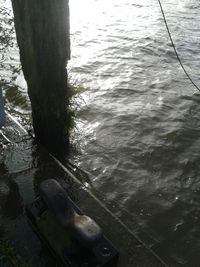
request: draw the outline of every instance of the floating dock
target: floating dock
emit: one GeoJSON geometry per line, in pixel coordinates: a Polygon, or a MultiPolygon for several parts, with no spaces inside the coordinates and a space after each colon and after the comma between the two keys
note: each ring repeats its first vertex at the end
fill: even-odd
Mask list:
{"type": "Polygon", "coordinates": [[[56,261],[43,246],[29,225],[25,213],[25,206],[33,201],[38,192],[38,187],[41,182],[47,179],[55,179],[65,188],[70,197],[83,212],[95,220],[102,229],[105,234],[118,250],[120,255],[118,263],[115,267],[156,267],[167,266],[160,258],[135,237],[133,233],[116,217],[110,211],[90,190],[84,187],[74,175],[70,173],[69,169],[52,156],[41,146],[37,144],[21,125],[8,114],[6,126],[1,130],[0,139],[0,233],[0,239],[6,238],[11,241],[20,255],[27,259],[31,259],[34,263],[42,266],[55,267],[56,261]]]}

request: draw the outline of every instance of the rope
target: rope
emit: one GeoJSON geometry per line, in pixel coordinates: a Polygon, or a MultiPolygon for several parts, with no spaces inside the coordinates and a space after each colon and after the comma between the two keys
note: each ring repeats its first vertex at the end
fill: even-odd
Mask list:
{"type": "Polygon", "coordinates": [[[186,70],[179,56],[173,40],[170,32],[166,18],[161,2],[161,0],[158,0],[158,1],[160,8],[164,21],[166,27],[171,43],[171,44],[173,48],[178,61],[182,69],[187,77],[196,89],[200,92],[200,89],[190,76],[186,70]]]}

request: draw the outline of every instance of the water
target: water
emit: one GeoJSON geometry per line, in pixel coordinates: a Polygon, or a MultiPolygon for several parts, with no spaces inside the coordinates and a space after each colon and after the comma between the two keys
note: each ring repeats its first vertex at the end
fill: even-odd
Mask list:
{"type": "MultiPolygon", "coordinates": [[[[79,96],[77,127],[72,139],[76,149],[71,158],[79,167],[87,171],[97,194],[112,211],[144,242],[163,258],[171,266],[198,266],[200,241],[199,223],[200,219],[200,108],[200,95],[190,83],[181,70],[172,49],[157,1],[137,0],[84,0],[74,0],[70,2],[71,12],[71,25],[72,59],[69,65],[71,81],[89,89],[79,96]]],[[[163,0],[163,6],[176,47],[188,71],[196,83],[200,85],[199,75],[200,63],[200,32],[199,27],[200,19],[199,2],[195,0],[180,0],[175,2],[171,0],[163,0]]],[[[27,96],[25,83],[21,73],[14,35],[9,33],[10,27],[7,19],[13,16],[5,13],[0,19],[0,24],[7,32],[2,35],[11,37],[5,40],[0,37],[2,50],[5,60],[1,62],[0,74],[6,100],[6,108],[25,125],[31,112],[27,96]]],[[[0,0],[5,5],[9,5],[8,0],[0,0]]]]}
{"type": "Polygon", "coordinates": [[[24,80],[19,59],[19,54],[16,42],[14,26],[11,4],[11,0],[0,0],[0,86],[2,86],[3,92],[5,97],[5,101],[6,109],[21,122],[25,126],[30,123],[30,105],[27,93],[27,89],[25,80],[24,80]]]}

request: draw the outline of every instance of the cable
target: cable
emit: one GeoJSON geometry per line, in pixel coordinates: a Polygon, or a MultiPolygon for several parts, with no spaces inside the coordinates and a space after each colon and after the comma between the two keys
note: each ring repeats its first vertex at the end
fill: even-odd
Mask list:
{"type": "Polygon", "coordinates": [[[158,1],[161,11],[164,21],[169,37],[173,48],[178,61],[182,69],[187,77],[196,89],[200,92],[200,88],[197,85],[192,79],[186,70],[179,56],[176,48],[171,35],[168,25],[165,15],[162,5],[160,0],[158,0],[158,1]]]}

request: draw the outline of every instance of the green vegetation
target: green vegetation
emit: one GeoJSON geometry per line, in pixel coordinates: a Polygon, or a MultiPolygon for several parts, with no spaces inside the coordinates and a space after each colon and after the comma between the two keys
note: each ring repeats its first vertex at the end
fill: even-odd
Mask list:
{"type": "Polygon", "coordinates": [[[22,257],[18,255],[15,249],[9,241],[3,240],[4,241],[0,241],[0,263],[2,263],[6,265],[6,267],[36,267],[30,262],[32,261],[25,261],[22,257]]]}
{"type": "MultiPolygon", "coordinates": [[[[17,108],[20,115],[20,116],[19,120],[26,129],[30,129],[32,125],[31,108],[31,104],[26,93],[21,92],[19,88],[14,84],[16,83],[10,83],[10,84],[5,81],[1,80],[0,84],[3,88],[5,93],[5,105],[8,109],[9,107],[14,108],[17,108]]],[[[80,108],[80,103],[84,102],[83,97],[82,99],[81,94],[87,91],[88,89],[80,85],[77,81],[73,81],[71,78],[68,85],[68,94],[69,104],[67,107],[66,105],[68,126],[70,131],[74,129],[76,125],[75,121],[77,116],[78,111],[80,108]]]]}
{"type": "Polygon", "coordinates": [[[5,237],[4,237],[7,232],[2,224],[1,226],[0,224],[0,265],[3,264],[3,266],[8,267],[37,267],[33,265],[31,261],[27,261],[23,259],[20,255],[18,255],[14,247],[11,243],[11,242],[5,239],[5,237]]]}
{"type": "Polygon", "coordinates": [[[81,94],[82,93],[87,91],[88,89],[80,85],[75,82],[70,81],[69,85],[68,83],[69,91],[69,98],[71,98],[76,97],[76,96],[81,94]]]}
{"type": "Polygon", "coordinates": [[[69,96],[68,94],[69,100],[69,106],[67,110],[68,114],[68,121],[69,129],[72,130],[75,126],[76,125],[75,120],[77,116],[77,112],[78,112],[80,106],[80,102],[84,101],[82,97],[81,99],[81,94],[87,91],[88,89],[80,85],[75,82],[70,81],[69,85],[68,83],[69,96]]]}

